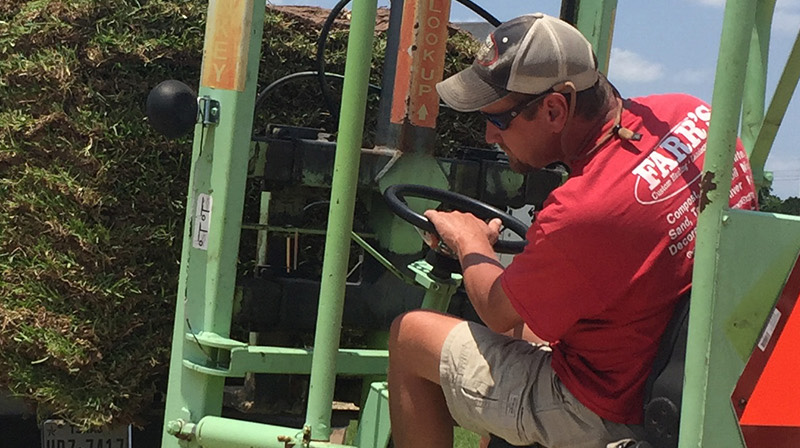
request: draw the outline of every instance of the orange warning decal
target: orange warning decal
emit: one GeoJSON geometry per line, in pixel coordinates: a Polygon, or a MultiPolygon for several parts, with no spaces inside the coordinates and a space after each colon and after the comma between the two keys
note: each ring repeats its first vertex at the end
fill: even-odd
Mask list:
{"type": "Polygon", "coordinates": [[[252,23],[253,0],[210,0],[203,61],[201,73],[201,86],[230,90],[243,91],[245,87],[246,73],[252,23]]]}
{"type": "Polygon", "coordinates": [[[800,307],[796,305],[800,300],[800,258],[798,258],[776,304],[767,320],[766,325],[740,377],[732,396],[732,402],[746,446],[753,448],[796,448],[800,439],[800,409],[797,405],[800,400],[800,389],[795,385],[800,369],[800,307]]]}
{"type": "Polygon", "coordinates": [[[775,309],[761,340],[767,339],[763,349],[755,348],[762,351],[769,347],[773,349],[766,362],[739,421],[743,425],[800,426],[800,388],[795,386],[800,366],[800,311],[795,305],[787,315],[775,309]],[[780,325],[783,325],[782,331],[778,332],[780,325]]]}

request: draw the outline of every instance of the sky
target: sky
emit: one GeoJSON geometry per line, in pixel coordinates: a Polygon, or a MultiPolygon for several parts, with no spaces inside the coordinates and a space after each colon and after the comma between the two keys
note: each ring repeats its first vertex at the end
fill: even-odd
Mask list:
{"type": "MultiPolygon", "coordinates": [[[[659,93],[682,92],[694,95],[710,103],[711,99],[724,10],[724,0],[618,0],[608,77],[626,98],[659,93]]],[[[780,197],[800,196],[800,100],[794,99],[790,104],[767,161],[765,169],[774,173],[772,193],[780,197]]],[[[800,29],[800,0],[777,0],[773,21],[768,70],[767,101],[768,106],[789,54],[800,29]]],[[[502,22],[526,13],[539,12],[559,16],[561,0],[473,0],[502,22]]],[[[476,14],[454,0],[451,9],[451,22],[484,21],[476,14]]],[[[310,5],[332,8],[338,0],[267,0],[272,4],[310,5]]],[[[378,6],[389,6],[389,0],[378,0],[378,6]]]]}

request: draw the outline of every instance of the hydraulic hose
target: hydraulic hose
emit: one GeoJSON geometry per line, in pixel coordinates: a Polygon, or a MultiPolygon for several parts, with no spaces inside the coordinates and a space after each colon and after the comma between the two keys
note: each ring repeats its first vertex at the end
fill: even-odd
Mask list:
{"type": "Polygon", "coordinates": [[[337,103],[332,99],[329,88],[326,81],[325,72],[325,60],[324,56],[326,43],[328,36],[336,18],[342,10],[351,0],[340,0],[332,9],[326,19],[321,29],[317,44],[316,63],[317,67],[317,77],[325,105],[334,119],[334,121],[338,121],[338,114],[337,103]]]}
{"type": "MultiPolygon", "coordinates": [[[[263,103],[270,92],[284,83],[298,79],[314,77],[318,77],[320,72],[314,71],[305,71],[303,72],[298,72],[287,75],[272,82],[259,92],[256,98],[254,110],[257,110],[263,103]]],[[[328,77],[343,80],[345,76],[335,73],[322,73],[322,78],[328,77]]],[[[381,90],[379,86],[372,84],[367,85],[371,91],[380,94],[381,90]]]]}
{"type": "MultiPolygon", "coordinates": [[[[320,33],[317,43],[316,64],[318,81],[324,102],[332,117],[338,118],[337,103],[331,96],[330,91],[326,81],[325,62],[324,56],[327,38],[336,18],[342,10],[351,0],[340,0],[331,10],[322,27],[320,33]]],[[[501,22],[487,11],[472,1],[470,0],[456,0],[477,14],[495,27],[499,26],[501,22]]]]}

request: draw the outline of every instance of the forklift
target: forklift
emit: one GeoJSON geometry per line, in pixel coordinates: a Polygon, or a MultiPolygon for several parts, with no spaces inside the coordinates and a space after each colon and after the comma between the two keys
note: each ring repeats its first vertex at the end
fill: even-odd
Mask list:
{"type": "MultiPolygon", "coordinates": [[[[433,230],[418,212],[441,203],[487,218],[500,217],[506,227],[523,239],[527,226],[507,209],[539,205],[567,174],[555,167],[527,177],[513,173],[496,153],[477,150],[461,159],[435,157],[432,144],[440,103],[433,84],[442,79],[450,0],[393,0],[375,148],[362,148],[377,0],[353,0],[338,130],[334,144],[312,129],[273,126],[267,136],[252,135],[265,2],[252,0],[209,0],[200,85],[197,94],[180,82],[166,81],[152,91],[147,105],[151,121],[168,136],[193,131],[193,149],[162,442],[162,447],[244,448],[331,447],[385,448],[392,442],[385,377],[389,355],[381,339],[395,315],[417,307],[451,311],[462,280],[456,265],[424,253],[417,229],[433,230]],[[275,424],[222,415],[226,380],[280,380],[290,375],[309,375],[302,424],[275,424]],[[332,441],[335,391],[345,377],[363,381],[354,441],[332,441]],[[236,284],[242,231],[257,233],[254,280],[236,284]],[[304,271],[300,241],[318,237],[325,249],[321,267],[304,271]],[[258,222],[242,222],[248,178],[260,177],[258,222]],[[231,338],[232,317],[244,307],[257,324],[248,341],[231,338]],[[270,343],[276,333],[313,330],[313,342],[302,348],[270,343]],[[341,348],[342,327],[354,326],[373,336],[359,348],[341,348]],[[325,229],[304,225],[304,213],[315,207],[323,210],[325,229]]],[[[770,103],[766,105],[766,59],[775,0],[728,0],[725,9],[701,194],[705,199],[698,218],[692,292],[673,317],[648,382],[649,399],[643,405],[647,437],[625,447],[771,448],[796,446],[800,437],[800,393],[790,380],[800,368],[800,313],[794,310],[800,291],[800,217],[728,208],[728,196],[739,124],[757,184],[768,185],[771,178],[763,167],[800,75],[800,33],[770,103]]],[[[593,44],[601,71],[607,72],[617,0],[563,0],[560,17],[576,26],[593,44]]],[[[498,252],[518,253],[524,244],[520,239],[500,242],[498,252]]],[[[490,446],[507,446],[495,439],[490,446]]]]}

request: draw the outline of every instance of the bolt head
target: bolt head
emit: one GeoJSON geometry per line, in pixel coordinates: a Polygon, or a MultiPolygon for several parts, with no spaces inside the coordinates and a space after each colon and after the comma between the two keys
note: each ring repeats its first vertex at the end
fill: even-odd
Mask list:
{"type": "Polygon", "coordinates": [[[179,420],[172,420],[174,421],[169,421],[166,426],[166,432],[171,435],[176,435],[180,433],[183,426],[183,422],[179,420]]]}

